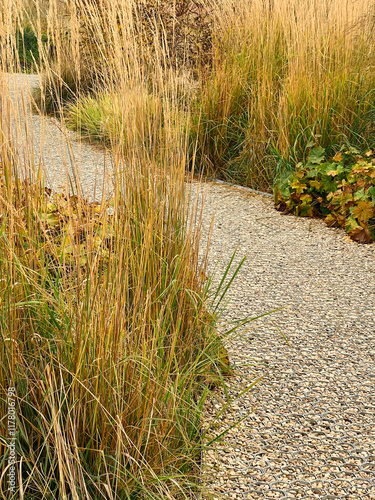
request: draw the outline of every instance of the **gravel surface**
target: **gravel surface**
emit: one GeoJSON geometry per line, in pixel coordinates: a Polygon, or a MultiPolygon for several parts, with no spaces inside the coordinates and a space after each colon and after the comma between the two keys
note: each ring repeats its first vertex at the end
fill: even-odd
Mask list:
{"type": "MultiPolygon", "coordinates": [[[[342,230],[327,228],[322,221],[282,215],[274,210],[272,200],[264,196],[224,185],[192,183],[192,195],[204,198],[204,241],[214,216],[210,255],[210,270],[216,266],[217,282],[237,247],[236,263],[246,255],[246,260],[230,290],[230,300],[222,319],[222,327],[247,315],[257,316],[279,308],[283,309],[255,321],[227,346],[236,371],[232,395],[251,381],[263,377],[259,383],[222,415],[214,432],[219,433],[231,423],[254,411],[226,435],[225,442],[206,454],[208,498],[263,499],[375,499],[375,373],[374,369],[375,349],[375,245],[360,245],[351,241],[342,230]]],[[[76,135],[61,130],[58,122],[30,115],[35,155],[47,168],[50,185],[57,186],[64,182],[66,168],[71,164],[65,145],[67,133],[71,141],[71,150],[80,167],[84,188],[90,194],[111,165],[108,154],[74,139],[76,135]]],[[[37,76],[18,75],[9,77],[21,88],[37,84],[37,76]]],[[[217,391],[210,407],[220,408],[223,395],[217,391]]],[[[212,420],[208,406],[207,421],[212,420]]]]}
{"type": "MultiPolygon", "coordinates": [[[[375,369],[375,245],[360,245],[350,240],[344,231],[326,227],[323,221],[284,215],[274,210],[271,199],[239,189],[208,183],[200,188],[204,202],[204,222],[207,233],[211,218],[215,216],[210,255],[211,264],[221,260],[216,274],[219,278],[237,246],[236,263],[246,254],[246,260],[231,288],[231,300],[222,318],[228,323],[250,315],[257,316],[279,308],[283,309],[256,321],[229,345],[230,358],[236,367],[236,382],[240,387],[262,375],[262,380],[220,418],[217,433],[254,409],[252,414],[226,436],[226,443],[206,455],[208,475],[216,479],[207,482],[215,498],[258,499],[292,498],[297,499],[375,499],[375,369]]],[[[218,409],[221,394],[217,394],[218,401],[211,404],[218,409]]]]}
{"type": "Polygon", "coordinates": [[[67,174],[74,179],[75,175],[82,177],[82,190],[85,197],[101,199],[104,176],[110,176],[112,172],[112,166],[111,155],[102,148],[93,146],[79,139],[77,134],[62,127],[60,122],[54,118],[46,118],[32,113],[30,107],[30,90],[38,86],[40,78],[36,75],[20,74],[5,74],[13,103],[17,103],[11,112],[13,116],[17,116],[14,127],[16,141],[20,151],[28,151],[32,148],[35,158],[35,164],[44,169],[48,185],[55,189],[68,185],[67,174]]]}

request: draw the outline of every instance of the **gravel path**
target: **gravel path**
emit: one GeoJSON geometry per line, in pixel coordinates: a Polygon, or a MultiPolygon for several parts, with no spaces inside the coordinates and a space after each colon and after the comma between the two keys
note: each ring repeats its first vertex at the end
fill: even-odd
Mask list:
{"type": "MultiPolygon", "coordinates": [[[[278,308],[284,308],[251,324],[229,347],[231,359],[236,368],[235,382],[240,386],[263,375],[262,381],[223,415],[215,433],[253,409],[253,413],[227,435],[225,443],[206,455],[206,465],[210,476],[216,479],[207,482],[214,498],[257,499],[291,498],[296,499],[375,499],[375,370],[375,245],[362,246],[349,240],[343,231],[326,227],[322,221],[286,216],[274,211],[272,199],[223,185],[193,183],[193,195],[204,197],[204,225],[207,235],[211,219],[215,215],[210,255],[211,269],[218,260],[217,273],[218,279],[237,246],[237,263],[245,254],[247,258],[231,289],[231,301],[222,317],[225,323],[251,315],[256,316],[278,308]],[[288,338],[287,344],[280,332],[288,338]]],[[[47,167],[53,184],[58,185],[69,159],[60,143],[65,136],[56,122],[48,120],[45,127],[38,116],[33,116],[34,149],[47,167]]],[[[80,166],[85,189],[89,192],[94,187],[96,171],[102,172],[110,163],[105,153],[75,141],[72,134],[72,150],[80,166]]],[[[36,84],[35,76],[20,75],[17,80],[23,88],[29,82],[36,84]]]]}
{"type": "Polygon", "coordinates": [[[73,179],[77,176],[81,176],[82,182],[82,192],[85,197],[100,199],[105,175],[110,176],[112,171],[112,163],[110,154],[101,148],[92,146],[84,141],[78,139],[77,135],[73,132],[61,127],[61,123],[56,119],[42,117],[31,112],[30,105],[30,90],[39,85],[39,79],[37,75],[18,74],[6,74],[5,76],[13,103],[18,103],[11,112],[12,116],[16,116],[14,128],[17,143],[20,151],[26,151],[33,150],[36,165],[40,165],[44,169],[48,185],[56,189],[62,186],[67,186],[67,173],[73,179]]]}
{"type": "Polygon", "coordinates": [[[255,316],[283,307],[284,309],[256,321],[229,347],[231,359],[237,368],[237,384],[265,375],[251,393],[235,404],[232,411],[224,414],[218,432],[254,408],[255,412],[241,424],[240,429],[234,429],[226,436],[226,445],[208,454],[208,466],[216,480],[209,485],[216,493],[212,498],[261,499],[289,498],[296,499],[375,499],[375,245],[362,246],[351,241],[343,231],[326,227],[323,221],[283,215],[273,209],[273,200],[238,189],[212,184],[201,187],[205,201],[204,219],[207,231],[211,216],[215,215],[210,262],[223,261],[218,271],[218,278],[238,244],[237,261],[243,256],[247,258],[231,289],[231,301],[223,317],[228,322],[249,315],[255,316]],[[289,346],[284,340],[280,332],[288,338],[289,346]]]}

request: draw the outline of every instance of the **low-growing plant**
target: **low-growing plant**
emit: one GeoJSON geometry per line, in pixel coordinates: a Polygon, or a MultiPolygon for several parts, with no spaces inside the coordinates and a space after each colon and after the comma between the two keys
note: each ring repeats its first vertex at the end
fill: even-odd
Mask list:
{"type": "Polygon", "coordinates": [[[98,141],[108,146],[122,143],[125,148],[137,146],[141,149],[146,144],[153,149],[158,150],[158,136],[162,135],[165,126],[164,115],[168,114],[169,118],[168,122],[169,134],[175,135],[176,144],[178,144],[179,136],[184,127],[188,127],[189,117],[188,112],[177,103],[169,104],[167,95],[162,99],[155,98],[154,94],[149,92],[146,85],[138,85],[136,89],[128,88],[121,97],[115,93],[103,92],[97,92],[91,96],[85,96],[66,106],[64,113],[67,126],[77,131],[83,136],[93,141],[98,141]],[[136,129],[128,126],[130,122],[136,122],[136,129]]]}
{"type": "Polygon", "coordinates": [[[122,137],[126,145],[136,140],[133,136],[135,130],[128,126],[129,120],[136,120],[139,141],[148,140],[153,133],[162,126],[162,114],[160,109],[160,101],[156,100],[144,86],[133,89],[128,89],[125,100],[128,106],[121,110],[120,101],[124,100],[124,96],[120,97],[109,93],[97,93],[92,96],[85,96],[68,106],[65,113],[67,125],[92,140],[97,140],[109,145],[112,139],[122,137]],[[147,122],[152,122],[153,126],[150,130],[147,126],[147,122]]]}
{"type": "Polygon", "coordinates": [[[371,243],[375,238],[375,155],[372,149],[363,154],[353,147],[342,146],[332,159],[327,159],[323,147],[314,148],[310,153],[306,164],[302,163],[297,164],[296,169],[292,174],[288,174],[278,181],[274,189],[276,209],[301,216],[314,217],[324,217],[328,227],[343,227],[353,240],[362,243],[371,243]]]}

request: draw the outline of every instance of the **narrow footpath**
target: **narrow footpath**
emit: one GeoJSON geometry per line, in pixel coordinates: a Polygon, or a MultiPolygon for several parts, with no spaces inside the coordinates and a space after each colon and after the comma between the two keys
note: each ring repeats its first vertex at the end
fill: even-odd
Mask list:
{"type": "MultiPolygon", "coordinates": [[[[260,382],[225,414],[220,425],[224,427],[254,410],[240,425],[228,433],[223,444],[216,451],[208,452],[205,460],[210,479],[207,483],[214,499],[375,499],[375,245],[360,245],[351,241],[343,230],[327,228],[322,221],[286,216],[276,212],[271,199],[242,189],[211,183],[200,185],[193,183],[192,194],[204,198],[204,240],[214,216],[210,255],[210,269],[215,269],[218,281],[235,250],[237,264],[246,254],[246,259],[230,290],[230,301],[222,319],[226,324],[250,315],[257,316],[277,309],[281,309],[250,324],[229,346],[231,360],[236,368],[236,384],[245,386],[247,381],[262,377],[260,382]]],[[[89,194],[104,172],[110,172],[110,155],[75,139],[74,134],[63,130],[57,121],[30,114],[32,136],[37,161],[46,168],[52,186],[58,187],[73,156],[78,163],[83,186],[89,194]],[[70,151],[66,147],[66,133],[71,141],[70,151]]],[[[12,75],[18,82],[18,91],[37,84],[37,77],[33,75],[12,75]]],[[[24,100],[27,106],[27,91],[24,100]]]]}

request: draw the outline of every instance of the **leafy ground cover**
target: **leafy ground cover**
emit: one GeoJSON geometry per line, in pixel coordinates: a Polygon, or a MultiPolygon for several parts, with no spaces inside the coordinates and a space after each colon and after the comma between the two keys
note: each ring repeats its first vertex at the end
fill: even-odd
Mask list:
{"type": "Polygon", "coordinates": [[[328,227],[343,227],[353,240],[362,243],[371,243],[375,238],[375,155],[373,150],[368,150],[363,156],[356,148],[343,146],[339,152],[332,158],[326,160],[326,153],[322,147],[315,148],[311,151],[306,164],[298,163],[294,172],[285,176],[274,188],[276,209],[301,216],[316,217],[324,217],[328,227]]]}

